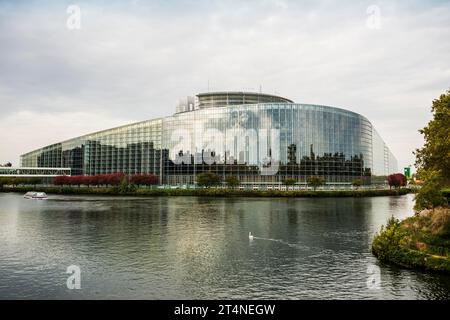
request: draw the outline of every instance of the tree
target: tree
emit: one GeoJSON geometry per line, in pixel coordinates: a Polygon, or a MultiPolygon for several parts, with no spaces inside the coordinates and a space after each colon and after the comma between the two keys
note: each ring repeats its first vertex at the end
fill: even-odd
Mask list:
{"type": "Polygon", "coordinates": [[[95,175],[97,181],[96,182],[98,186],[105,185],[109,184],[108,183],[108,176],[105,174],[97,174],[99,175],[95,175]]]}
{"type": "Polygon", "coordinates": [[[12,179],[11,177],[9,183],[15,187],[20,184],[22,183],[22,178],[14,177],[12,179]]]}
{"type": "Polygon", "coordinates": [[[12,167],[12,163],[10,162],[8,162],[2,165],[0,165],[0,167],[12,167]]]}
{"type": "MultiPolygon", "coordinates": [[[[439,99],[435,99],[432,103],[431,110],[433,114],[433,119],[428,122],[427,126],[418,131],[424,135],[425,142],[423,147],[415,150],[416,160],[415,164],[418,169],[419,176],[425,171],[433,171],[442,177],[442,183],[446,184],[450,184],[450,89],[444,94],[442,94],[439,99]]],[[[423,177],[420,177],[423,181],[423,177]]]]}
{"type": "Polygon", "coordinates": [[[95,177],[96,176],[83,176],[83,184],[89,187],[89,186],[94,185],[98,184],[97,183],[97,181],[95,177]]]}
{"type": "Polygon", "coordinates": [[[53,183],[53,184],[58,185],[66,185],[70,184],[70,177],[68,176],[58,176],[54,178],[53,183]]]}
{"type": "Polygon", "coordinates": [[[9,181],[7,178],[1,178],[0,176],[0,189],[2,189],[4,185],[7,185],[9,181]]]}
{"type": "Polygon", "coordinates": [[[41,184],[42,182],[42,178],[36,177],[31,177],[33,178],[29,178],[28,183],[34,186],[38,185],[36,184],[41,184]]]}
{"type": "Polygon", "coordinates": [[[75,185],[79,187],[83,184],[84,184],[84,177],[82,176],[71,176],[69,179],[71,185],[75,185]]]}
{"type": "Polygon", "coordinates": [[[225,180],[226,183],[228,187],[234,188],[238,186],[239,186],[240,182],[237,177],[233,176],[227,176],[225,180]]]}
{"type": "Polygon", "coordinates": [[[287,179],[283,180],[283,184],[286,185],[294,185],[297,181],[295,179],[291,178],[285,178],[287,179]]]}
{"type": "Polygon", "coordinates": [[[111,174],[107,174],[105,178],[106,182],[108,182],[105,184],[116,186],[120,185],[125,177],[125,174],[123,173],[113,173],[111,174]]]}
{"type": "Polygon", "coordinates": [[[114,188],[118,188],[119,193],[123,193],[124,194],[128,192],[132,192],[136,190],[136,185],[132,183],[130,183],[129,178],[128,180],[127,176],[123,175],[121,180],[118,186],[117,186],[114,188]]]}
{"type": "Polygon", "coordinates": [[[144,179],[145,179],[143,174],[135,174],[130,176],[130,182],[134,184],[139,186],[140,185],[144,185],[144,179]]]}
{"type": "Polygon", "coordinates": [[[197,175],[197,183],[199,186],[203,186],[208,187],[218,185],[220,184],[222,179],[221,176],[211,172],[204,172],[197,175]]]}
{"type": "Polygon", "coordinates": [[[130,182],[136,185],[143,185],[147,186],[150,185],[154,185],[158,183],[158,178],[156,175],[152,174],[135,174],[130,177],[130,182]]]}
{"type": "Polygon", "coordinates": [[[144,181],[145,185],[154,185],[158,184],[159,181],[158,176],[157,176],[153,174],[147,174],[144,181]]]}
{"type": "Polygon", "coordinates": [[[419,191],[415,197],[415,203],[414,207],[415,211],[418,211],[429,208],[432,208],[445,205],[448,203],[441,191],[441,178],[438,172],[434,171],[426,171],[421,174],[426,176],[424,178],[424,183],[419,191]]]}
{"type": "Polygon", "coordinates": [[[315,191],[317,188],[318,187],[325,184],[325,179],[321,177],[315,176],[311,176],[307,178],[307,184],[314,188],[312,189],[315,191]]]}
{"type": "Polygon", "coordinates": [[[352,186],[354,186],[357,190],[362,184],[362,180],[360,179],[356,179],[352,181],[352,186]]]}
{"type": "Polygon", "coordinates": [[[432,208],[443,205],[448,205],[448,201],[443,196],[441,190],[443,187],[450,184],[450,89],[438,98],[433,101],[431,110],[433,114],[433,119],[427,125],[427,126],[419,131],[424,137],[425,142],[423,147],[415,150],[416,160],[415,165],[418,169],[417,174],[418,178],[424,182],[416,196],[415,210],[419,210],[428,208],[432,208]]]}
{"type": "Polygon", "coordinates": [[[398,188],[402,186],[406,186],[407,181],[406,177],[403,174],[399,173],[395,173],[397,174],[392,174],[387,177],[388,183],[391,189],[391,187],[393,187],[398,188]]]}

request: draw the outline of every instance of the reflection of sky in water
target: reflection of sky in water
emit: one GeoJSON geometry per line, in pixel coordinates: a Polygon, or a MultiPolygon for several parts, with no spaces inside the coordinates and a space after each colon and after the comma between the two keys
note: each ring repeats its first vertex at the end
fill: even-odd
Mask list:
{"type": "Polygon", "coordinates": [[[394,197],[315,199],[204,199],[192,197],[157,198],[128,198],[53,196],[47,201],[31,201],[14,194],[0,194],[0,297],[7,298],[219,298],[303,298],[307,299],[346,298],[450,298],[450,278],[443,276],[426,274],[379,264],[370,252],[370,243],[373,235],[391,214],[403,218],[412,212],[412,196],[394,197]],[[66,268],[71,264],[80,265],[82,274],[81,291],[66,290],[66,268]],[[371,290],[366,287],[367,269],[371,263],[381,267],[381,290],[371,290]],[[248,241],[249,230],[255,235],[254,241],[248,241]]]}

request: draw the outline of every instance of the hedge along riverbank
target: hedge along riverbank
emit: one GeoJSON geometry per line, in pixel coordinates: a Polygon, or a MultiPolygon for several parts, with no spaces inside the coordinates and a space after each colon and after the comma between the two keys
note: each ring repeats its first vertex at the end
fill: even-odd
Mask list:
{"type": "MultiPolygon", "coordinates": [[[[139,196],[194,196],[217,197],[361,197],[384,196],[395,196],[404,195],[412,191],[406,188],[399,189],[373,190],[316,190],[318,191],[306,190],[283,191],[277,190],[249,190],[227,189],[212,188],[202,189],[154,189],[138,188],[134,191],[122,192],[116,187],[100,187],[96,188],[88,187],[32,187],[33,191],[44,192],[49,194],[100,195],[116,195],[139,196]]],[[[30,190],[31,187],[9,187],[5,186],[0,191],[5,192],[17,192],[24,193],[30,190]]]]}

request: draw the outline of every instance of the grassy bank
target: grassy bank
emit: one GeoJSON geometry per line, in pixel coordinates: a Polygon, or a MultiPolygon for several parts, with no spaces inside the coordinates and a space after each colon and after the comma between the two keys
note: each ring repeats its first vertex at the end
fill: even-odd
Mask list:
{"type": "Polygon", "coordinates": [[[0,191],[7,192],[17,192],[24,193],[31,190],[45,192],[49,194],[72,194],[95,195],[117,195],[140,196],[194,196],[217,197],[358,197],[381,196],[395,196],[408,194],[411,190],[406,188],[401,189],[383,190],[319,190],[315,191],[309,190],[287,191],[271,190],[245,190],[223,189],[214,188],[202,189],[153,189],[139,188],[133,191],[121,192],[119,188],[109,187],[105,188],[73,187],[36,187],[4,187],[0,191]]]}
{"type": "Polygon", "coordinates": [[[425,210],[414,216],[400,222],[392,217],[386,227],[382,227],[381,231],[375,237],[372,246],[372,251],[376,257],[383,261],[390,262],[409,268],[418,268],[430,271],[434,271],[450,273],[450,208],[439,207],[434,209],[425,210]]]}

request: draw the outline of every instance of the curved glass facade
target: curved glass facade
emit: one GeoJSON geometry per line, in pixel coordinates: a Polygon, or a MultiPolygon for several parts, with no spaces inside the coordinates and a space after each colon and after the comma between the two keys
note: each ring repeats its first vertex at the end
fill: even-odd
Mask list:
{"type": "Polygon", "coordinates": [[[162,184],[193,184],[197,174],[206,171],[212,171],[224,177],[231,175],[236,176],[242,183],[277,183],[291,177],[302,183],[310,176],[323,176],[328,183],[349,183],[358,177],[369,182],[372,175],[386,175],[397,170],[396,160],[369,121],[361,115],[342,109],[326,106],[290,103],[258,103],[204,108],[178,114],[164,118],[140,122],[87,135],[59,143],[25,154],[21,157],[22,167],[71,167],[73,174],[91,175],[105,173],[123,172],[128,174],[141,173],[153,173],[158,175],[162,184]]]}

